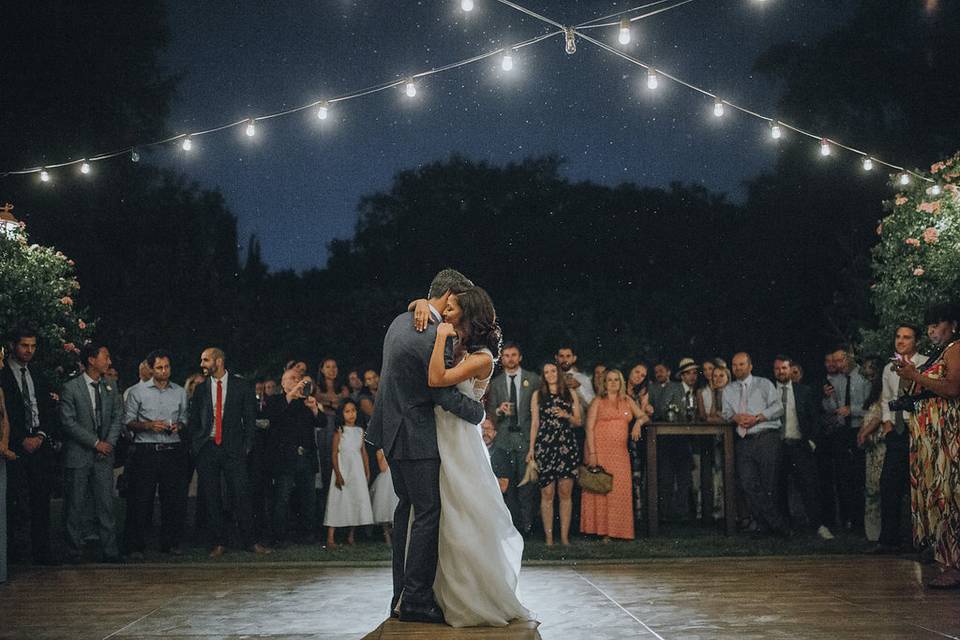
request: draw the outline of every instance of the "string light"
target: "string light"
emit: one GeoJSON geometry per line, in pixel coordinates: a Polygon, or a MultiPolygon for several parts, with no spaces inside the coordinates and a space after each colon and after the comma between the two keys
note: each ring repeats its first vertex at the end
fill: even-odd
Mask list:
{"type": "Polygon", "coordinates": [[[715,117],[722,117],[724,114],[724,103],[720,98],[716,98],[714,104],[713,113],[715,117]]]}
{"type": "Polygon", "coordinates": [[[325,101],[320,104],[318,109],[317,114],[318,119],[323,120],[327,119],[329,110],[329,104],[325,101]]]}
{"type": "Polygon", "coordinates": [[[820,142],[820,152],[821,156],[825,157],[831,155],[831,148],[827,139],[823,138],[820,142]]]}
{"type": "Polygon", "coordinates": [[[192,148],[192,141],[191,139],[188,135],[182,142],[181,146],[182,150],[186,151],[190,151],[192,148]]]}
{"type": "Polygon", "coordinates": [[[648,89],[653,90],[657,89],[659,82],[658,76],[656,70],[651,68],[648,71],[646,84],[648,89]]]}
{"type": "Polygon", "coordinates": [[[256,133],[255,120],[250,119],[245,129],[246,136],[250,137],[254,137],[256,133]]]}
{"type": "Polygon", "coordinates": [[[778,140],[783,136],[781,125],[776,121],[771,121],[770,132],[771,136],[774,140],[778,140]]]}
{"type": "Polygon", "coordinates": [[[626,45],[630,43],[631,39],[631,33],[630,22],[628,18],[625,17],[620,20],[618,40],[621,45],[626,45]]]}
{"type": "Polygon", "coordinates": [[[501,68],[505,71],[511,71],[513,68],[513,61],[512,50],[507,50],[504,54],[501,61],[501,68]]]}
{"type": "Polygon", "coordinates": [[[136,163],[140,162],[140,156],[139,152],[135,149],[133,150],[132,150],[130,154],[130,158],[131,162],[136,163]]]}
{"type": "Polygon", "coordinates": [[[899,184],[905,186],[909,184],[911,180],[909,173],[904,172],[899,175],[899,184]]]}
{"type": "Polygon", "coordinates": [[[466,12],[471,12],[474,8],[474,0],[461,0],[461,9],[466,12]]]}
{"type": "Polygon", "coordinates": [[[572,27],[564,27],[565,43],[565,50],[568,55],[572,55],[576,53],[576,47],[575,32],[572,27]]]}
{"type": "Polygon", "coordinates": [[[50,181],[50,176],[47,170],[45,169],[44,169],[40,171],[40,180],[45,183],[50,181]]]}
{"type": "Polygon", "coordinates": [[[942,190],[939,184],[933,184],[927,191],[928,194],[934,196],[938,196],[941,194],[942,190]]]}
{"type": "Polygon", "coordinates": [[[91,166],[88,162],[84,161],[81,165],[80,168],[80,172],[85,175],[87,175],[91,173],[91,166]]]}
{"type": "Polygon", "coordinates": [[[411,77],[406,83],[405,88],[405,92],[407,96],[411,98],[415,97],[417,93],[417,89],[414,81],[411,77]]]}
{"type": "Polygon", "coordinates": [[[862,164],[863,170],[868,172],[873,169],[874,165],[872,158],[868,156],[863,159],[862,164]]]}

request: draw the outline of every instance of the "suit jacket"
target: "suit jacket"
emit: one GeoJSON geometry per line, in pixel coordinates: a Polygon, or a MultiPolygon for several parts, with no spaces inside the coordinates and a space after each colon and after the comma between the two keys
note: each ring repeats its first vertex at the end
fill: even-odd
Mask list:
{"type": "Polygon", "coordinates": [[[796,406],[799,428],[803,439],[808,440],[815,439],[819,434],[819,430],[820,422],[819,417],[818,394],[811,387],[801,384],[793,383],[793,389],[796,406]]]}
{"type": "MultiPolygon", "coordinates": [[[[123,407],[122,395],[114,383],[101,378],[99,385],[102,402],[102,424],[97,428],[94,406],[91,401],[88,383],[82,373],[64,384],[60,397],[60,413],[61,433],[64,443],[64,463],[66,468],[81,468],[93,465],[97,458],[95,447],[98,440],[116,447],[122,429],[123,407]]],[[[113,453],[109,458],[112,465],[113,453]]]]}
{"type": "Polygon", "coordinates": [[[520,446],[519,450],[526,451],[529,447],[529,443],[531,424],[531,401],[533,393],[540,388],[540,378],[535,373],[521,369],[518,392],[516,412],[518,420],[519,434],[511,434],[508,429],[509,416],[503,415],[497,415],[497,409],[504,402],[510,401],[507,386],[507,376],[504,372],[493,378],[488,387],[486,406],[487,415],[496,421],[498,433],[493,445],[499,448],[515,449],[517,440],[520,446]]]}
{"type": "Polygon", "coordinates": [[[270,426],[266,431],[267,460],[272,472],[278,475],[283,472],[294,473],[299,456],[297,447],[302,447],[313,472],[319,472],[315,431],[325,420],[324,414],[320,411],[316,417],[300,398],[288,403],[285,394],[278,394],[268,398],[265,413],[269,417],[270,426]]]}
{"type": "MultiPolygon", "coordinates": [[[[3,391],[10,427],[10,448],[21,457],[28,454],[22,448],[22,440],[29,435],[31,426],[22,395],[12,367],[6,366],[0,371],[0,387],[3,391]]],[[[44,379],[34,368],[30,367],[30,374],[33,380],[38,407],[40,428],[47,436],[43,446],[48,447],[51,440],[59,437],[59,417],[56,403],[51,396],[51,390],[44,379]]]]}
{"type": "Polygon", "coordinates": [[[406,312],[396,317],[387,331],[384,341],[381,380],[366,438],[373,445],[383,449],[388,459],[407,460],[439,458],[434,407],[439,406],[473,424],[481,424],[485,411],[481,404],[465,396],[454,388],[431,388],[427,385],[429,362],[436,336],[436,324],[430,324],[425,332],[419,333],[413,327],[413,312],[406,312]]]}
{"type": "MultiPolygon", "coordinates": [[[[245,457],[252,449],[254,442],[257,401],[253,387],[247,383],[244,378],[228,372],[228,382],[223,400],[222,437],[222,446],[229,457],[237,459],[245,457]]],[[[193,454],[197,455],[211,437],[214,428],[215,408],[212,396],[212,379],[208,377],[196,387],[188,408],[187,438],[193,454]]]]}
{"type": "Polygon", "coordinates": [[[652,417],[654,421],[665,421],[667,418],[668,406],[673,403],[682,413],[684,404],[684,397],[683,387],[681,383],[670,381],[664,387],[654,380],[648,386],[649,400],[654,409],[654,413],[652,417]]]}

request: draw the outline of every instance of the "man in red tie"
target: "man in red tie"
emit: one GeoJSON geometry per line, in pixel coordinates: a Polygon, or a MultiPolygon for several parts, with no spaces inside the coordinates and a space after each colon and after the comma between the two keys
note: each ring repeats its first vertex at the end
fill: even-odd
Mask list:
{"type": "Polygon", "coordinates": [[[231,511],[238,520],[243,547],[257,554],[270,553],[269,549],[254,541],[250,495],[246,465],[247,456],[253,446],[257,404],[253,389],[242,377],[226,372],[224,352],[217,348],[208,348],[202,352],[200,365],[206,380],[196,388],[189,406],[187,431],[192,452],[197,462],[198,479],[205,502],[211,546],[210,558],[220,557],[225,551],[227,535],[223,520],[223,501],[221,476],[227,485],[227,494],[232,501],[231,511]]]}

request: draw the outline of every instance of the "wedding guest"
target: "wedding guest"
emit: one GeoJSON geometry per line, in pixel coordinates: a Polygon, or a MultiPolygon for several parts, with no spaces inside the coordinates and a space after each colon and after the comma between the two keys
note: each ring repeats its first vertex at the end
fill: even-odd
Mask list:
{"type": "Polygon", "coordinates": [[[712,378],[712,373],[716,366],[714,359],[707,359],[702,362],[700,366],[701,378],[698,384],[698,388],[708,388],[711,386],[712,378]]]}
{"type": "Polygon", "coordinates": [[[380,471],[370,488],[371,500],[374,524],[379,524],[382,528],[385,542],[388,546],[392,544],[392,525],[396,508],[399,503],[399,499],[395,491],[389,466],[382,449],[377,449],[375,459],[380,471]]]}
{"type": "Polygon", "coordinates": [[[361,412],[368,420],[372,417],[374,404],[377,396],[379,385],[379,375],[377,371],[372,369],[367,369],[364,373],[363,379],[364,383],[364,388],[359,397],[359,405],[361,412]]]}
{"type": "Polygon", "coordinates": [[[722,414],[722,404],[723,390],[730,382],[730,373],[726,365],[715,365],[711,373],[709,385],[702,388],[698,395],[698,416],[700,420],[711,423],[719,423],[726,422],[722,414]]]}
{"type": "MultiPolygon", "coordinates": [[[[660,438],[657,443],[658,473],[658,485],[660,509],[663,518],[669,520],[687,520],[691,514],[690,500],[692,487],[692,474],[694,463],[690,439],[685,437],[660,438]]],[[[693,358],[683,358],[679,363],[676,376],[680,381],[678,387],[680,421],[687,423],[694,422],[696,418],[697,405],[696,400],[697,390],[698,368],[693,358]]]]}
{"type": "MultiPolygon", "coordinates": [[[[907,393],[911,382],[897,375],[893,361],[884,366],[882,377],[883,389],[881,400],[882,422],[880,431],[886,448],[880,479],[880,500],[881,526],[878,544],[869,551],[875,554],[898,553],[908,537],[902,530],[901,522],[903,511],[902,504],[910,489],[910,471],[909,460],[910,442],[908,429],[912,411],[892,411],[888,404],[907,393]]],[[[920,330],[913,325],[903,324],[896,328],[894,336],[894,351],[899,358],[907,360],[917,367],[924,365],[929,358],[917,352],[920,330]]]]}
{"type": "Polygon", "coordinates": [[[0,369],[0,386],[6,399],[7,415],[10,428],[9,445],[17,458],[6,461],[7,480],[6,515],[8,557],[11,561],[18,560],[29,552],[34,564],[49,565],[59,564],[51,550],[50,537],[50,502],[53,480],[56,476],[56,456],[52,443],[58,436],[58,411],[52,391],[46,383],[45,377],[33,363],[38,349],[38,335],[33,328],[21,324],[10,334],[9,349],[4,368],[0,369]],[[30,527],[28,532],[22,531],[26,526],[30,527]]]}
{"type": "Polygon", "coordinates": [[[304,392],[305,381],[294,368],[284,372],[280,382],[285,394],[271,397],[268,406],[270,427],[267,433],[267,457],[271,474],[274,479],[273,522],[273,533],[277,544],[284,545],[288,543],[290,502],[291,495],[296,491],[302,522],[307,528],[309,542],[316,529],[316,511],[315,476],[319,471],[314,433],[322,418],[316,398],[304,392]]]}
{"type": "MultiPolygon", "coordinates": [[[[724,453],[722,436],[715,436],[712,443],[701,443],[700,452],[700,478],[701,486],[711,488],[706,495],[712,494],[712,505],[702,505],[703,512],[710,509],[712,516],[716,518],[722,517],[724,506],[723,468],[722,464],[724,453]]],[[[727,422],[722,415],[722,401],[723,389],[730,383],[730,373],[724,360],[718,358],[710,361],[712,368],[709,384],[698,390],[697,397],[697,416],[699,420],[710,423],[722,423],[727,422]]],[[[748,512],[742,491],[738,491],[738,504],[743,514],[748,512]]]]}
{"type": "Polygon", "coordinates": [[[335,541],[336,528],[349,527],[347,544],[354,545],[356,527],[373,524],[374,520],[368,487],[370,474],[369,461],[364,444],[364,431],[358,424],[358,407],[352,400],[345,399],[338,414],[337,427],[333,441],[333,470],[331,474],[324,523],[327,528],[327,548],[332,549],[338,546],[335,541]]]}
{"type": "Polygon", "coordinates": [[[723,415],[725,419],[736,423],[738,435],[736,446],[736,454],[740,483],[747,497],[751,510],[761,528],[760,533],[768,532],[785,537],[790,535],[787,526],[780,513],[776,498],[779,486],[779,467],[781,459],[780,418],[783,412],[782,401],[773,384],[768,380],[752,375],[753,364],[749,354],[741,351],[732,358],[732,371],[736,381],[725,387],[723,397],[723,415]]]}
{"type": "Polygon", "coordinates": [[[573,429],[582,426],[582,410],[578,395],[572,392],[560,378],[559,368],[553,362],[543,365],[539,379],[539,388],[533,392],[530,402],[531,424],[526,462],[535,461],[539,470],[538,485],[540,489],[540,512],[547,546],[553,545],[554,501],[555,494],[559,494],[560,538],[562,545],[569,545],[569,535],[572,513],[572,499],[574,483],[580,459],[580,450],[573,429]]]}
{"type": "Polygon", "coordinates": [[[598,363],[594,367],[592,382],[592,386],[595,396],[599,394],[602,389],[604,381],[604,376],[607,369],[606,364],[598,363]]]}
{"type": "Polygon", "coordinates": [[[802,383],[804,375],[804,370],[801,364],[794,362],[791,365],[791,378],[793,382],[798,384],[802,383]]]}
{"type": "MultiPolygon", "coordinates": [[[[7,561],[7,508],[6,503],[7,481],[7,462],[16,460],[16,454],[9,448],[10,426],[3,392],[0,388],[0,584],[6,583],[8,574],[7,561]]],[[[5,368],[5,349],[0,345],[0,372],[5,368]]]]}
{"type": "Polygon", "coordinates": [[[321,364],[317,382],[317,398],[323,406],[324,413],[335,417],[342,401],[350,397],[350,392],[347,386],[339,380],[339,370],[336,360],[332,358],[325,358],[321,364]]]}
{"type": "Polygon", "coordinates": [[[880,479],[887,446],[880,437],[880,428],[883,416],[882,403],[882,370],[884,363],[877,357],[866,357],[861,368],[865,378],[870,382],[870,392],[864,403],[865,412],[862,423],[857,435],[857,445],[864,452],[865,460],[864,501],[864,532],[868,541],[878,542],[881,528],[880,479]]]}
{"type": "Polygon", "coordinates": [[[809,526],[821,538],[827,540],[833,539],[832,533],[821,520],[818,470],[812,446],[819,426],[819,415],[816,392],[807,386],[794,382],[791,376],[793,362],[789,356],[779,355],[773,361],[774,378],[784,411],[780,419],[780,432],[782,440],[780,484],[780,508],[785,518],[790,518],[789,499],[789,484],[791,479],[795,481],[803,501],[805,515],[809,526]]]}
{"type": "Polygon", "coordinates": [[[627,396],[623,375],[619,370],[613,369],[606,372],[604,392],[597,401],[590,406],[587,417],[585,462],[592,467],[601,466],[613,476],[613,489],[604,495],[584,491],[581,500],[581,529],[583,533],[601,535],[606,543],[611,538],[634,539],[634,518],[632,505],[631,472],[627,443],[628,437],[635,441],[640,439],[642,425],[650,419],[631,398],[627,396]]]}
{"type": "Polygon", "coordinates": [[[649,387],[649,400],[654,409],[653,420],[659,422],[667,421],[670,407],[675,407],[678,412],[683,402],[682,388],[678,383],[671,381],[671,369],[663,362],[654,365],[654,375],[655,381],[649,387]]]}
{"type": "Polygon", "coordinates": [[[581,406],[586,407],[591,403],[595,396],[591,379],[585,374],[579,371],[576,366],[577,359],[577,355],[573,347],[569,346],[561,346],[556,353],[556,362],[559,366],[567,386],[580,396],[581,406]]]}
{"type": "Polygon", "coordinates": [[[654,412],[653,407],[649,399],[649,385],[648,370],[645,364],[641,363],[634,366],[630,371],[627,383],[627,393],[647,414],[652,416],[654,412]]]}
{"type": "Polygon", "coordinates": [[[489,382],[485,406],[487,415],[494,418],[496,423],[497,437],[494,442],[494,448],[506,452],[509,460],[505,468],[512,471],[504,497],[513,519],[514,525],[522,535],[529,536],[533,528],[537,488],[532,482],[520,487],[526,469],[525,458],[530,445],[532,422],[532,398],[540,384],[540,379],[536,373],[522,369],[523,354],[518,344],[511,342],[502,344],[500,362],[502,371],[489,382]]]}
{"type": "Polygon", "coordinates": [[[271,551],[255,540],[247,472],[247,456],[252,448],[255,428],[256,402],[253,390],[244,379],[226,370],[226,355],[219,348],[207,348],[202,352],[200,364],[205,376],[204,382],[196,387],[188,408],[187,439],[196,462],[198,474],[199,492],[203,494],[204,508],[211,550],[209,556],[216,559],[226,552],[227,533],[223,517],[224,494],[238,523],[243,547],[256,554],[267,554],[271,551]],[[226,493],[221,489],[225,483],[226,493]]]}
{"type": "Polygon", "coordinates": [[[273,490],[273,479],[268,451],[269,447],[268,439],[271,425],[269,405],[274,394],[267,394],[267,380],[262,380],[255,384],[256,409],[255,426],[252,447],[247,456],[247,466],[248,484],[250,492],[252,523],[254,539],[262,544],[271,537],[272,512],[270,504],[273,490]]]}
{"type": "Polygon", "coordinates": [[[507,451],[496,447],[495,442],[498,434],[496,424],[488,414],[481,423],[481,436],[490,457],[491,467],[497,479],[501,494],[505,494],[509,488],[511,479],[515,477],[515,472],[511,465],[511,460],[507,451]]]}
{"type": "Polygon", "coordinates": [[[264,380],[264,396],[270,397],[282,393],[276,380],[272,378],[268,378],[264,380]]]}
{"type": "Polygon", "coordinates": [[[302,378],[307,375],[309,368],[306,362],[302,361],[294,360],[289,360],[285,366],[285,370],[295,369],[302,380],[302,378]]]}
{"type": "Polygon", "coordinates": [[[150,370],[150,379],[131,388],[125,401],[123,422],[134,434],[133,453],[127,465],[132,493],[126,503],[132,514],[128,522],[130,529],[125,532],[127,552],[132,560],[142,559],[145,547],[144,532],[150,527],[155,497],[159,491],[161,512],[160,551],[181,556],[181,535],[185,523],[189,464],[187,450],[181,436],[187,421],[187,399],[184,389],[171,381],[171,357],[166,351],[158,350],[148,355],[146,361],[150,370]]]}
{"type": "Polygon", "coordinates": [[[114,512],[114,451],[122,429],[123,405],[121,392],[103,377],[111,363],[109,349],[95,340],[81,348],[81,361],[86,371],[64,384],[60,399],[60,420],[64,443],[63,451],[65,470],[64,500],[66,541],[68,560],[75,563],[80,561],[83,548],[83,516],[87,500],[92,498],[97,519],[102,562],[121,562],[116,537],[116,524],[114,512]]]}
{"type": "Polygon", "coordinates": [[[929,307],[925,314],[928,338],[940,351],[922,372],[905,358],[895,363],[899,375],[915,384],[914,392],[925,391],[931,396],[917,400],[910,422],[911,446],[910,465],[915,545],[928,546],[933,549],[936,562],[942,567],[942,573],[927,584],[933,588],[960,588],[960,492],[956,481],[960,476],[960,342],[957,337],[960,326],[960,307],[953,304],[942,304],[929,307]]]}
{"type": "Polygon", "coordinates": [[[357,369],[353,369],[348,372],[347,379],[348,397],[356,402],[359,401],[360,395],[364,389],[364,382],[360,375],[360,371],[357,369]]]}

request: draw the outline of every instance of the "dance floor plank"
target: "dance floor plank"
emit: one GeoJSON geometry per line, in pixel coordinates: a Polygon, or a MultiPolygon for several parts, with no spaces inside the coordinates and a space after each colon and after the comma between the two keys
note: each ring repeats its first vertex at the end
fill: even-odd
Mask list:
{"type": "Polygon", "coordinates": [[[453,629],[445,626],[403,623],[386,617],[391,585],[387,566],[358,568],[303,565],[84,566],[77,568],[20,570],[0,590],[0,638],[85,640],[89,639],[175,638],[207,640],[212,638],[440,640],[466,637],[480,640],[591,639],[810,638],[817,639],[960,638],[960,593],[927,591],[922,583],[932,572],[904,559],[823,557],[817,558],[782,558],[653,560],[632,564],[525,567],[520,596],[541,623],[516,623],[504,628],[453,629]]]}

